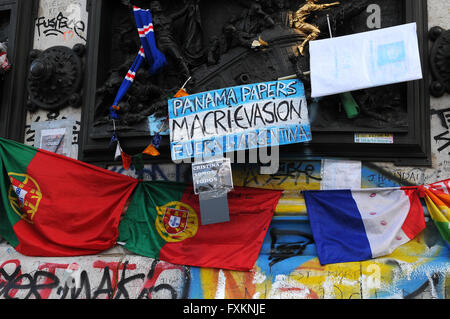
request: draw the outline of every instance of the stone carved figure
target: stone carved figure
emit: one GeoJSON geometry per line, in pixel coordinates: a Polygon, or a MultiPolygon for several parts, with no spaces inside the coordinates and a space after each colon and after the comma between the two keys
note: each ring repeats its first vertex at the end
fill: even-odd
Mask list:
{"type": "Polygon", "coordinates": [[[315,40],[320,34],[320,29],[316,26],[312,24],[305,22],[312,12],[317,11],[321,11],[327,8],[341,4],[339,2],[335,2],[327,4],[316,4],[317,0],[307,0],[305,4],[301,6],[298,10],[293,13],[293,27],[298,30],[306,36],[305,40],[303,42],[299,47],[299,52],[304,56],[304,48],[306,44],[310,41],[315,40]]]}
{"type": "Polygon", "coordinates": [[[210,43],[208,48],[207,57],[207,65],[209,66],[217,64],[220,58],[221,53],[221,49],[220,40],[218,36],[212,36],[210,39],[210,43]]]}
{"type": "MultiPolygon", "coordinates": [[[[178,90],[180,77],[188,78],[190,74],[190,69],[204,62],[203,37],[200,17],[199,0],[184,0],[184,6],[176,12],[171,14],[166,10],[162,8],[160,1],[141,2],[126,0],[121,0],[122,4],[132,10],[133,5],[149,8],[152,14],[155,28],[155,39],[159,50],[165,54],[167,58],[173,59],[172,68],[151,77],[147,72],[148,67],[147,62],[137,71],[135,79],[129,90],[119,104],[120,108],[119,114],[120,119],[117,123],[117,130],[128,129],[135,124],[141,122],[151,115],[160,116],[166,116],[167,110],[167,99],[178,90]],[[181,22],[185,31],[182,44],[176,36],[174,26],[174,22],[181,22]]],[[[120,22],[120,28],[115,32],[118,36],[120,45],[118,49],[123,57],[123,63],[111,69],[105,81],[97,90],[94,127],[110,123],[109,108],[126,74],[133,62],[140,45],[139,38],[135,36],[136,30],[130,14],[126,20],[120,22]]]]}
{"type": "Polygon", "coordinates": [[[251,48],[252,40],[255,39],[256,35],[245,31],[237,27],[239,21],[237,17],[232,17],[229,22],[229,23],[224,26],[223,31],[223,35],[225,46],[224,53],[235,47],[242,46],[242,47],[251,48]]]}

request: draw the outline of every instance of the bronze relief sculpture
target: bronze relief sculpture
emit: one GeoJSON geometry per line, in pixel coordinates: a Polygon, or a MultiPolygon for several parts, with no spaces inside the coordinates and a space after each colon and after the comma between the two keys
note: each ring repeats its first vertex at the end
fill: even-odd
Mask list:
{"type": "Polygon", "coordinates": [[[307,0],[305,4],[301,6],[298,10],[294,12],[293,17],[293,27],[305,35],[305,39],[299,47],[299,52],[304,56],[304,48],[306,44],[310,41],[317,39],[320,34],[320,29],[316,25],[306,22],[306,20],[312,12],[316,11],[320,11],[340,4],[340,2],[336,2],[327,4],[319,4],[315,3],[319,0],[307,0]]]}

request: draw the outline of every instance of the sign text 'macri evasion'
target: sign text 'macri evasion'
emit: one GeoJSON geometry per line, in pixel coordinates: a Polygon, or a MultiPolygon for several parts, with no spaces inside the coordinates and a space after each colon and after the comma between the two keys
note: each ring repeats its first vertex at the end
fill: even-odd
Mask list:
{"type": "Polygon", "coordinates": [[[297,80],[284,80],[238,86],[186,96],[169,100],[169,118],[172,154],[172,160],[193,157],[206,151],[206,143],[210,144],[214,140],[215,153],[273,145],[279,145],[306,141],[311,139],[307,107],[303,84],[297,80]],[[263,137],[264,141],[263,145],[249,145],[249,135],[263,137]]]}

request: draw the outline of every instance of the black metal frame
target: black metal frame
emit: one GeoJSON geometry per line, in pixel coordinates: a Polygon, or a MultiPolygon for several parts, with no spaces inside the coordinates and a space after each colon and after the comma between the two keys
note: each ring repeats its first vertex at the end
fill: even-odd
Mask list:
{"type": "Polygon", "coordinates": [[[3,90],[1,97],[0,116],[1,121],[0,130],[0,136],[15,140],[19,142],[23,142],[25,131],[26,107],[26,81],[28,73],[28,69],[29,53],[32,48],[33,42],[33,36],[28,36],[34,34],[34,21],[37,14],[39,1],[35,0],[0,0],[0,11],[10,10],[10,25],[8,47],[8,59],[12,67],[10,71],[5,74],[3,90]]]}
{"type": "MultiPolygon", "coordinates": [[[[420,166],[431,166],[431,159],[429,87],[429,60],[427,0],[404,0],[404,12],[400,13],[405,17],[404,23],[416,22],[419,41],[419,45],[423,74],[423,80],[407,82],[408,131],[395,133],[394,138],[394,144],[354,144],[354,132],[313,132],[313,139],[310,143],[285,146],[280,148],[280,157],[288,159],[313,159],[321,157],[344,158],[367,161],[393,162],[397,165],[420,166]]],[[[103,40],[99,33],[101,26],[108,22],[101,16],[104,0],[88,1],[89,18],[88,29],[87,58],[81,135],[79,151],[79,159],[101,165],[116,163],[112,159],[114,151],[109,149],[110,136],[94,136],[90,129],[93,123],[93,113],[97,83],[97,69],[100,47],[103,40]]],[[[124,137],[125,150],[130,154],[135,154],[143,150],[151,141],[151,137],[137,134],[130,137],[124,137]]],[[[161,146],[161,156],[154,158],[147,157],[145,162],[171,162],[168,137],[164,137],[161,146]]]]}

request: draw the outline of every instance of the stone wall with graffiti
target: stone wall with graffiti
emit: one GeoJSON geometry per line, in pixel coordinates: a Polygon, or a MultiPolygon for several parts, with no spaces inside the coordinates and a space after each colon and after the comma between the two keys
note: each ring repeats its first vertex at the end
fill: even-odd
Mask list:
{"type": "MultiPolygon", "coordinates": [[[[297,298],[353,299],[388,298],[448,299],[450,290],[450,270],[449,253],[431,219],[426,215],[427,227],[418,237],[397,249],[391,255],[371,260],[322,266],[318,260],[304,202],[299,189],[319,189],[321,181],[321,161],[284,162],[276,175],[259,175],[257,167],[253,169],[236,168],[234,176],[235,185],[280,189],[285,191],[277,207],[275,215],[265,237],[259,257],[253,269],[247,272],[176,265],[136,255],[118,246],[97,256],[62,258],[43,258],[22,256],[4,242],[0,246],[0,298],[102,299],[113,298],[123,299],[162,298],[222,299],[297,298]]],[[[378,171],[376,166],[362,166],[364,184],[369,187],[387,187],[408,184],[410,179],[422,179],[420,172],[412,171],[407,175],[378,171]]],[[[190,166],[156,165],[145,166],[145,180],[161,180],[186,181],[190,166]]],[[[111,170],[132,175],[134,170],[125,171],[120,167],[110,167],[111,170]]]]}
{"type": "Polygon", "coordinates": [[[291,216],[277,214],[271,223],[255,266],[251,271],[245,272],[175,265],[132,254],[119,246],[97,256],[54,258],[28,257],[21,255],[9,246],[3,243],[0,248],[0,298],[41,299],[136,299],[159,298],[222,299],[226,298],[239,299],[288,298],[315,299],[319,298],[336,299],[398,298],[411,299],[448,299],[450,288],[450,273],[448,251],[444,246],[432,222],[428,219],[426,231],[388,256],[366,261],[321,266],[317,258],[307,217],[296,214],[291,216]]]}
{"type": "Polygon", "coordinates": [[[115,253],[106,253],[100,256],[92,256],[80,258],[41,258],[25,257],[6,247],[0,247],[0,298],[5,299],[15,298],[20,299],[134,299],[161,298],[167,299],[186,298],[189,291],[190,279],[190,269],[183,266],[174,265],[138,256],[134,256],[115,253]]]}
{"type": "MultiPolygon", "coordinates": [[[[284,190],[255,266],[250,272],[243,272],[176,265],[136,255],[119,246],[96,256],[61,258],[26,257],[18,253],[4,241],[0,241],[0,298],[41,299],[90,299],[203,298],[207,299],[240,298],[248,299],[271,298],[286,298],[367,299],[374,298],[449,299],[450,287],[450,270],[449,253],[431,219],[426,215],[426,229],[418,237],[397,249],[390,255],[372,260],[323,266],[319,263],[309,225],[306,207],[300,191],[306,189],[321,189],[321,159],[309,161],[287,161],[281,163],[277,173],[270,175],[261,175],[258,167],[236,165],[233,169],[234,185],[276,189],[284,190]]],[[[450,178],[450,95],[439,99],[431,98],[432,168],[400,167],[387,163],[363,163],[361,171],[361,188],[416,185],[430,183],[450,178]]],[[[36,21],[36,49],[52,45],[56,39],[60,45],[71,45],[78,41],[85,43],[87,20],[84,10],[87,1],[59,1],[41,0],[40,17],[36,21]],[[79,8],[83,14],[77,14],[79,8]]],[[[32,123],[73,119],[73,154],[76,154],[77,136],[80,129],[80,109],[70,109],[60,112],[44,112],[29,114],[26,130],[25,142],[32,145],[36,139],[32,123]]],[[[190,165],[154,164],[145,166],[143,180],[189,181],[190,165]]],[[[449,29],[450,0],[428,0],[430,27],[437,25],[449,29]]],[[[133,166],[128,171],[119,165],[108,167],[109,170],[136,177],[133,166]]],[[[375,16],[371,23],[378,24],[375,16]]]]}

